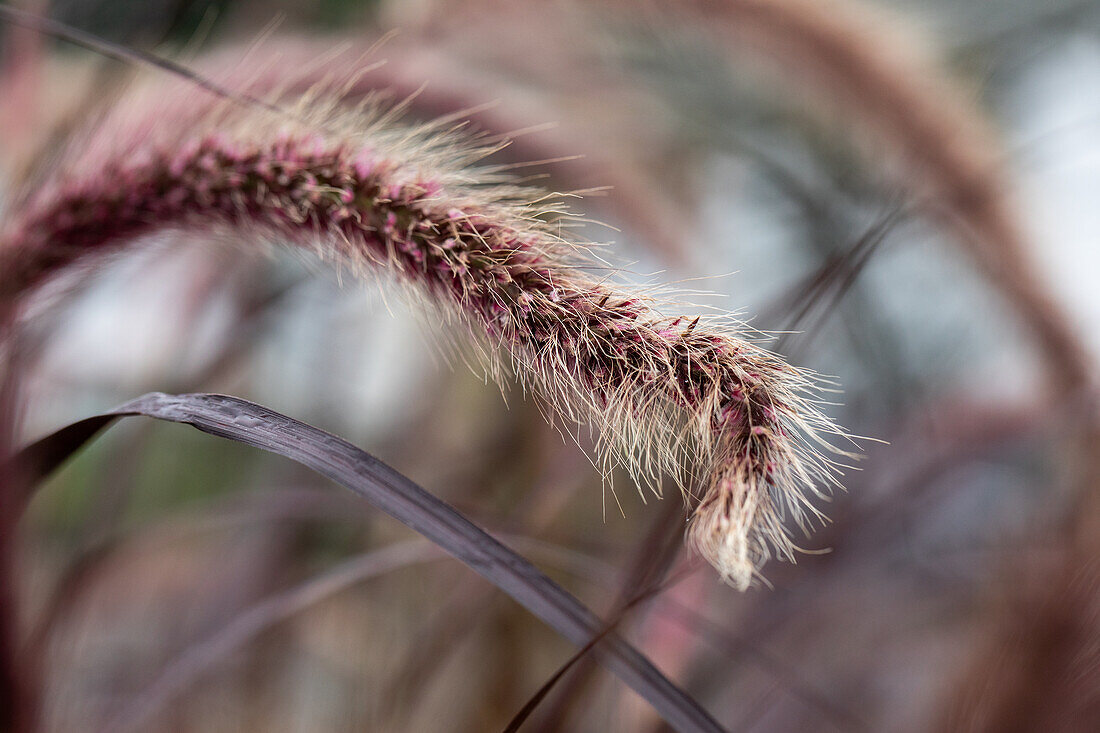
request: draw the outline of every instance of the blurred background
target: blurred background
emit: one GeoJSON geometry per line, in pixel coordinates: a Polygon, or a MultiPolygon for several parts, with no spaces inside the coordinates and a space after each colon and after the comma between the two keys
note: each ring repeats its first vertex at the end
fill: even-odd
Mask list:
{"type": "MultiPolygon", "coordinates": [[[[639,284],[675,283],[687,312],[737,311],[793,361],[837,380],[827,411],[861,440],[865,454],[797,564],[769,563],[764,584],[739,594],[700,567],[627,615],[622,631],[730,730],[1096,730],[1100,725],[1100,513],[1093,387],[1100,340],[1100,2],[1006,0],[577,2],[465,0],[31,0],[11,4],[134,48],[159,52],[215,77],[260,62],[313,82],[363,67],[349,103],[376,89],[408,103],[410,120],[461,112],[475,130],[516,137],[497,157],[540,186],[585,194],[569,205],[591,222],[576,230],[639,284]]],[[[359,499],[293,463],[178,426],[133,418],[103,436],[40,488],[17,534],[18,655],[38,692],[42,730],[313,731],[499,731],[575,649],[488,583],[359,499]]],[[[596,611],[607,612],[655,565],[656,549],[682,534],[683,502],[641,494],[624,473],[607,486],[581,449],[594,441],[585,429],[565,439],[518,389],[488,385],[386,278],[363,285],[306,258],[176,235],[159,237],[78,277],[77,285],[36,303],[19,342],[26,372],[19,444],[149,391],[237,394],[340,435],[390,464],[522,553],[596,611]]],[[[65,139],[115,100],[134,69],[14,25],[0,25],[0,201],[13,201],[65,152],[65,139]]],[[[523,730],[661,731],[651,708],[608,673],[581,663],[546,697],[523,730]]],[[[660,573],[690,562],[684,549],[660,573]]]]}

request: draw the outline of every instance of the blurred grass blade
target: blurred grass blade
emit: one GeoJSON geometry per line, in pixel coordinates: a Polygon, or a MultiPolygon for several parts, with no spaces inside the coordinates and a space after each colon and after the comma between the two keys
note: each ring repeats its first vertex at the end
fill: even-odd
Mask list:
{"type": "MultiPolygon", "coordinates": [[[[31,445],[15,456],[4,470],[30,488],[100,431],[120,417],[142,415],[166,421],[188,424],[204,432],[243,443],[287,457],[356,492],[383,511],[418,532],[486,578],[574,644],[584,646],[605,628],[590,610],[519,555],[499,543],[452,508],[376,458],[340,438],[246,400],[224,395],[149,393],[106,413],[71,424],[31,445]]],[[[646,657],[617,635],[608,635],[593,649],[602,664],[648,701],[673,728],[682,732],[722,731],[721,726],[695,701],[661,674],[646,657]]]]}
{"type": "Polygon", "coordinates": [[[687,572],[681,573],[680,577],[668,583],[660,583],[637,595],[620,609],[615,614],[598,633],[594,636],[557,670],[524,705],[510,721],[503,733],[517,733],[536,708],[568,671],[589,654],[601,640],[611,635],[634,607],[654,597],[691,573],[690,567],[687,572]]]}
{"type": "Polygon", "coordinates": [[[229,624],[204,640],[189,647],[181,656],[168,666],[107,724],[100,729],[100,733],[124,733],[145,724],[198,678],[241,647],[273,626],[335,594],[370,578],[417,563],[445,557],[435,546],[421,539],[396,544],[352,558],[301,585],[265,599],[238,616],[229,624]]]}
{"type": "Polygon", "coordinates": [[[0,20],[27,28],[32,30],[73,44],[117,61],[137,65],[146,65],[162,70],[186,80],[222,98],[252,105],[280,114],[287,114],[277,106],[247,94],[239,93],[222,86],[182,65],[156,54],[111,42],[103,38],[52,19],[12,7],[0,5],[0,20]]]}

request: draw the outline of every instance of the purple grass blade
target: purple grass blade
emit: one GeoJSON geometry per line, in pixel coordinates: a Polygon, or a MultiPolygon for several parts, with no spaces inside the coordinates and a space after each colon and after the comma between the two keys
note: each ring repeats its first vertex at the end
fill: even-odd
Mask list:
{"type": "MultiPolygon", "coordinates": [[[[69,425],[22,450],[3,469],[30,485],[50,472],[97,433],[120,417],[141,415],[189,425],[207,433],[250,445],[289,458],[352,490],[395,519],[412,528],[497,586],[575,645],[584,646],[605,629],[596,615],[524,558],[505,547],[452,508],[370,454],[329,433],[240,398],[211,394],[171,395],[151,392],[108,412],[69,425]]],[[[600,663],[648,701],[675,730],[687,733],[720,731],[724,730],[698,703],[656,669],[646,657],[618,635],[609,634],[593,649],[600,663]]]]}

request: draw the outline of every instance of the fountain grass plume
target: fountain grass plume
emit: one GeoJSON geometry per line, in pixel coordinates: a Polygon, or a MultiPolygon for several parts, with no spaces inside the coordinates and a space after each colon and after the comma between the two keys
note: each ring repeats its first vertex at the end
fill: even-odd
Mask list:
{"type": "Polygon", "coordinates": [[[244,246],[277,240],[310,250],[364,274],[377,268],[388,271],[474,336],[487,363],[498,377],[511,370],[558,417],[599,428],[601,456],[624,463],[640,483],[657,488],[660,475],[673,475],[686,487],[702,486],[688,532],[690,544],[730,583],[743,590],[771,555],[794,561],[795,549],[787,519],[808,532],[810,518],[821,516],[809,499],[823,496],[838,475],[823,436],[842,435],[815,403],[816,379],[759,346],[729,320],[664,316],[657,300],[592,269],[593,257],[584,246],[562,237],[561,209],[553,195],[515,185],[500,171],[479,163],[488,151],[466,135],[434,125],[402,126],[393,110],[366,107],[348,112],[320,92],[304,96],[286,113],[226,102],[209,103],[202,114],[130,126],[144,134],[107,143],[101,131],[17,208],[0,237],[0,300],[16,300],[64,269],[157,233],[230,234],[244,246]]]}

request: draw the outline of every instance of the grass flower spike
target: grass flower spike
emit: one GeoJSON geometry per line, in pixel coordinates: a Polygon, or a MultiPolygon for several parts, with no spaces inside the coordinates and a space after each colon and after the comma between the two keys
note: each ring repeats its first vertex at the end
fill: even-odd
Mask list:
{"type": "Polygon", "coordinates": [[[476,165],[485,152],[459,136],[430,127],[406,128],[383,112],[341,112],[312,94],[288,115],[231,103],[211,105],[199,125],[172,121],[136,126],[144,136],[106,144],[101,130],[55,176],[19,207],[0,240],[0,297],[17,297],[78,260],[117,249],[146,236],[173,230],[230,234],[245,244],[271,238],[310,249],[362,272],[377,266],[390,272],[475,335],[496,375],[509,368],[560,417],[599,427],[605,457],[621,460],[644,482],[669,472],[702,492],[689,528],[690,543],[731,583],[743,589],[770,555],[794,559],[787,518],[804,529],[815,511],[807,500],[833,481],[836,469],[818,450],[821,434],[838,432],[812,401],[814,381],[722,323],[663,316],[652,299],[589,274],[583,248],[556,236],[555,210],[543,194],[518,187],[490,168],[476,165]]]}

